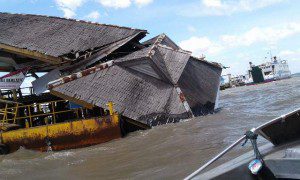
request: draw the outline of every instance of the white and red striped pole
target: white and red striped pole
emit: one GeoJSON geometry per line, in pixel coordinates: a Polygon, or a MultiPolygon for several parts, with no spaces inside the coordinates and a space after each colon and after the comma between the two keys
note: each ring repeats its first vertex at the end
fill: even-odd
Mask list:
{"type": "Polygon", "coordinates": [[[95,66],[84,70],[67,76],[61,78],[50,82],[48,84],[48,89],[52,89],[58,86],[69,82],[80,78],[96,72],[110,67],[113,66],[114,62],[113,60],[106,62],[95,66]]]}

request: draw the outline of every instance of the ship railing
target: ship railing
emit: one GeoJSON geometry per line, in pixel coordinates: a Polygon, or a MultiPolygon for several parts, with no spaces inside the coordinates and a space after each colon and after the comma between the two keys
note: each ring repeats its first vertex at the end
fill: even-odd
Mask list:
{"type": "Polygon", "coordinates": [[[1,122],[2,124],[7,123],[12,123],[16,124],[17,120],[21,120],[24,119],[26,127],[33,127],[33,122],[34,118],[43,117],[44,117],[45,123],[46,124],[50,123],[48,122],[49,116],[52,121],[51,123],[56,123],[56,115],[65,113],[69,113],[71,112],[75,113],[77,119],[79,119],[79,111],[82,107],[76,108],[60,110],[57,110],[57,104],[60,103],[66,103],[69,101],[63,100],[58,100],[56,101],[51,101],[40,103],[36,103],[28,105],[24,105],[17,103],[13,107],[9,107],[9,103],[5,105],[5,108],[1,109],[0,110],[0,117],[2,114],[2,118],[1,122]],[[20,111],[23,111],[24,115],[22,116],[18,116],[19,113],[20,115],[20,111]]]}

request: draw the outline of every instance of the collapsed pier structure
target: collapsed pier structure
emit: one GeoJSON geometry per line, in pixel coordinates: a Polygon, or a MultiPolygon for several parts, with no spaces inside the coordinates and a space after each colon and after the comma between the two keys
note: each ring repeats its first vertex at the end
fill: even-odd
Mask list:
{"type": "Polygon", "coordinates": [[[180,49],[174,49],[169,46],[163,45],[159,42],[167,36],[161,35],[155,43],[149,46],[125,56],[74,74],[70,75],[49,83],[50,92],[56,96],[76,102],[78,100],[85,103],[101,107],[105,107],[106,102],[110,101],[114,102],[116,110],[126,117],[144,124],[148,125],[149,127],[170,122],[178,122],[179,120],[207,114],[213,111],[218,88],[220,72],[219,67],[195,58],[191,56],[191,53],[180,49]]]}
{"type": "MultiPolygon", "coordinates": [[[[1,88],[1,98],[26,105],[58,100],[65,100],[95,116],[104,115],[107,109],[107,102],[113,102],[115,109],[122,117],[121,127],[130,131],[136,129],[146,129],[157,125],[174,122],[184,119],[207,114],[213,112],[219,88],[222,68],[220,64],[206,61],[205,59],[192,56],[190,52],[182,49],[166,35],[162,34],[141,43],[148,31],[130,28],[55,17],[35,15],[0,13],[0,71],[5,72],[13,72],[20,69],[27,68],[27,75],[35,78],[30,89],[30,93],[25,96],[21,88],[4,90],[6,88],[1,88]],[[44,73],[43,77],[38,75],[44,73]]],[[[66,116],[60,116],[60,122],[66,121],[66,116]]],[[[58,117],[54,114],[54,119],[58,117]]]]}

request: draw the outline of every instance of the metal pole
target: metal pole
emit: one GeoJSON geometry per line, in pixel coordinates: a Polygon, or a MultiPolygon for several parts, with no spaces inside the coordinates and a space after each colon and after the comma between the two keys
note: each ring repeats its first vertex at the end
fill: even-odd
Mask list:
{"type": "Polygon", "coordinates": [[[18,114],[18,107],[19,109],[18,105],[20,104],[17,103],[14,117],[14,125],[16,123],[16,119],[18,114]]]}
{"type": "Polygon", "coordinates": [[[110,116],[112,116],[114,114],[113,103],[114,102],[109,101],[107,105],[109,109],[110,116]]]}
{"type": "Polygon", "coordinates": [[[3,120],[3,123],[7,121],[4,120],[9,118],[7,118],[8,104],[6,104],[5,109],[3,120]]]}
{"type": "Polygon", "coordinates": [[[30,105],[26,106],[28,107],[28,110],[30,122],[30,127],[34,126],[33,125],[32,121],[31,112],[30,105]]]}
{"type": "Polygon", "coordinates": [[[109,101],[107,105],[109,109],[109,111],[110,117],[113,123],[118,123],[119,119],[119,117],[118,112],[117,114],[114,110],[114,106],[113,108],[114,104],[114,103],[110,101],[109,101]]]}
{"type": "Polygon", "coordinates": [[[53,119],[53,123],[54,125],[56,123],[56,119],[55,114],[54,105],[53,104],[55,103],[51,102],[52,108],[53,119]]]}
{"type": "Polygon", "coordinates": [[[244,140],[245,140],[246,135],[245,137],[245,135],[243,136],[234,143],[228,147],[223,151],[212,159],[205,164],[194,172],[185,178],[184,180],[189,180],[196,176],[196,175],[211,164],[220,158],[234,147],[239,144],[244,140]]]}

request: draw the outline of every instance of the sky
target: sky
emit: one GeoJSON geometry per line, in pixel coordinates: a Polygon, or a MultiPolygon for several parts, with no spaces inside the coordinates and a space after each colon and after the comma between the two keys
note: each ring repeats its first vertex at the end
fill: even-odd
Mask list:
{"type": "Polygon", "coordinates": [[[292,73],[300,72],[300,0],[0,0],[0,12],[32,14],[36,14],[78,19],[108,24],[112,24],[148,30],[149,33],[144,40],[148,39],[162,33],[167,35],[184,49],[190,51],[196,56],[205,56],[207,60],[221,63],[230,68],[224,71],[234,75],[246,73],[250,61],[257,65],[270,59],[270,55],[277,56],[283,59],[288,60],[292,73]]]}

